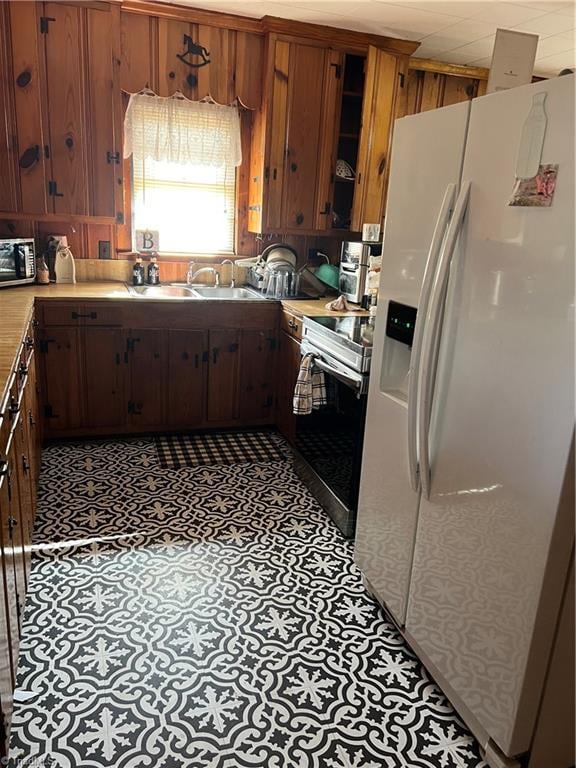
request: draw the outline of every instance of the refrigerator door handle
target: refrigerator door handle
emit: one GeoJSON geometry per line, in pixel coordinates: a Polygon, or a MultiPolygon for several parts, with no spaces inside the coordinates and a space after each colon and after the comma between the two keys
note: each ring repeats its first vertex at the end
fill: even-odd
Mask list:
{"type": "Polygon", "coordinates": [[[411,353],[410,372],[408,392],[408,457],[411,486],[414,491],[419,491],[419,470],[417,440],[417,406],[419,373],[422,345],[422,340],[429,301],[440,252],[452,211],[457,187],[456,183],[450,183],[446,188],[434,230],[428,253],[421,290],[411,353]]]}
{"type": "Polygon", "coordinates": [[[417,434],[419,453],[420,480],[422,492],[425,498],[429,500],[431,473],[429,443],[429,430],[432,404],[433,386],[435,375],[435,354],[437,350],[440,331],[440,323],[452,259],[460,230],[467,210],[471,183],[466,181],[462,186],[456,202],[453,214],[440,255],[437,269],[428,304],[422,341],[422,348],[418,387],[417,418],[418,423],[417,434]]]}

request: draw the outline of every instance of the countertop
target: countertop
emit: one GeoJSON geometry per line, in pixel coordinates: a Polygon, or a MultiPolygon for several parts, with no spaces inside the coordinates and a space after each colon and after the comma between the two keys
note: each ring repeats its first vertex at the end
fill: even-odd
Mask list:
{"type": "MultiPolygon", "coordinates": [[[[0,368],[0,403],[3,402],[9,379],[27,323],[31,316],[35,299],[126,300],[149,301],[149,299],[132,296],[124,282],[82,282],[74,284],[35,285],[22,287],[0,289],[0,368]]],[[[319,316],[332,314],[336,316],[360,316],[369,314],[363,310],[352,312],[331,312],[324,307],[329,299],[322,298],[308,300],[288,299],[281,302],[284,308],[298,316],[319,316]]]]}

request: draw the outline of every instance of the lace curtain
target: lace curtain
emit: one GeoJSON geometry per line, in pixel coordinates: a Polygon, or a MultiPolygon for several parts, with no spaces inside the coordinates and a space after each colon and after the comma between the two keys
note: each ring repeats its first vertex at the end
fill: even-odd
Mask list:
{"type": "Polygon", "coordinates": [[[135,161],[151,160],[187,165],[231,168],[239,166],[242,160],[239,113],[235,107],[219,105],[207,102],[193,102],[180,95],[170,97],[142,94],[131,95],[125,118],[124,158],[133,155],[135,161]]]}

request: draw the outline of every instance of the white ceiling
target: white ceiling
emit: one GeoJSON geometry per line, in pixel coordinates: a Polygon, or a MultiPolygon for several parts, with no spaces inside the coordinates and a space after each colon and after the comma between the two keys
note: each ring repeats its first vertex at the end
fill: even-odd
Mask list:
{"type": "Polygon", "coordinates": [[[452,63],[489,67],[496,29],[500,27],[537,34],[540,38],[536,57],[535,74],[554,75],[564,68],[576,66],[575,37],[576,0],[308,0],[175,0],[181,4],[259,18],[268,15],[383,35],[421,41],[421,45],[415,56],[433,58],[452,63]]]}

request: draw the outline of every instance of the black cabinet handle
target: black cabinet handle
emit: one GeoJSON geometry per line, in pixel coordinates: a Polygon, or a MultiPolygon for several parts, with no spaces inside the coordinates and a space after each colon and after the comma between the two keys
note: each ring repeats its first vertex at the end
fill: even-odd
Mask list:
{"type": "Polygon", "coordinates": [[[195,368],[198,369],[199,367],[199,362],[200,362],[199,358],[199,354],[196,353],[195,356],[195,368]]]}
{"type": "Polygon", "coordinates": [[[297,164],[292,162],[290,167],[292,172],[296,172],[298,168],[297,164]]]}
{"type": "Polygon", "coordinates": [[[304,216],[302,213],[298,213],[296,217],[296,223],[297,225],[301,225],[304,221],[304,216]]]}
{"type": "Polygon", "coordinates": [[[32,337],[28,336],[25,341],[25,348],[29,350],[34,348],[34,341],[32,337]]]}
{"type": "Polygon", "coordinates": [[[22,455],[22,463],[23,471],[27,474],[30,468],[30,466],[26,456],[22,455]]]}
{"type": "Polygon", "coordinates": [[[29,414],[28,419],[29,417],[29,423],[32,427],[36,426],[36,422],[33,416],[33,414],[32,410],[29,410],[29,414]]]}
{"type": "Polygon", "coordinates": [[[219,352],[219,349],[217,348],[213,348],[212,357],[213,355],[213,364],[216,364],[219,352]]]}
{"type": "Polygon", "coordinates": [[[382,175],[382,174],[384,171],[386,164],[386,158],[383,158],[380,163],[378,169],[378,175],[382,175]]]}
{"type": "Polygon", "coordinates": [[[273,180],[276,180],[277,178],[277,168],[274,168],[273,171],[273,180]]]}
{"type": "Polygon", "coordinates": [[[79,319],[83,318],[90,319],[97,319],[97,312],[92,312],[85,314],[80,313],[73,311],[71,314],[71,318],[74,319],[79,319]]]}

